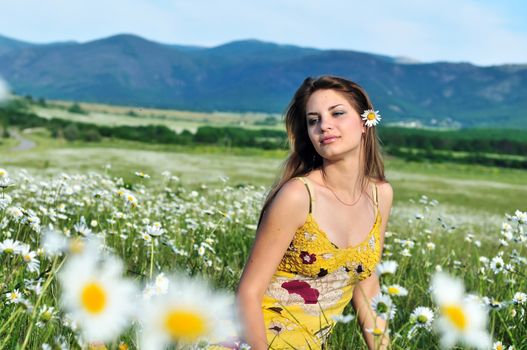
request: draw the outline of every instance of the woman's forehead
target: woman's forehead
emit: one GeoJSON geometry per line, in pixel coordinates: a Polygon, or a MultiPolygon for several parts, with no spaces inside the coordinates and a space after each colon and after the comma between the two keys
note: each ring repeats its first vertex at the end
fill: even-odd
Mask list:
{"type": "Polygon", "coordinates": [[[317,109],[321,108],[323,109],[327,109],[333,106],[338,105],[350,106],[349,102],[342,94],[336,91],[332,90],[317,90],[310,96],[307,102],[306,107],[306,112],[310,113],[310,109],[317,109]]]}

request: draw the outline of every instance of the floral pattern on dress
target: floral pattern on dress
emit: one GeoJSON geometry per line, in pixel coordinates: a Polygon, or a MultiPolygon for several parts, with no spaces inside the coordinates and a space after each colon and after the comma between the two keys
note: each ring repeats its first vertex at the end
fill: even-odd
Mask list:
{"type": "Polygon", "coordinates": [[[311,315],[320,315],[321,311],[334,307],[343,295],[343,288],[350,283],[350,279],[349,274],[343,268],[322,277],[312,278],[298,275],[294,278],[281,277],[277,277],[272,280],[266,292],[267,295],[280,302],[276,307],[286,308],[293,306],[300,306],[307,313],[311,315]]]}
{"type": "Polygon", "coordinates": [[[317,260],[316,258],[316,254],[310,254],[309,252],[305,251],[301,251],[300,256],[301,259],[304,264],[312,264],[317,260]]]}

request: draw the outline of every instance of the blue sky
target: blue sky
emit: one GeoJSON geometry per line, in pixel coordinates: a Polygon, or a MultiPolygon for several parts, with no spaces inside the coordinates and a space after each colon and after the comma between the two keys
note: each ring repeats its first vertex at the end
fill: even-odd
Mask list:
{"type": "Polygon", "coordinates": [[[327,49],[345,49],[397,56],[403,56],[426,62],[436,61],[469,62],[480,65],[527,62],[527,1],[519,0],[449,0],[433,1],[411,0],[373,0],[369,2],[352,0],[280,0],[258,1],[236,0],[105,0],[20,0],[14,1],[0,0],[0,35],[33,42],[46,42],[72,40],[83,42],[120,33],[133,33],[155,41],[167,43],[207,46],[216,46],[230,41],[250,38],[279,43],[327,49]]]}

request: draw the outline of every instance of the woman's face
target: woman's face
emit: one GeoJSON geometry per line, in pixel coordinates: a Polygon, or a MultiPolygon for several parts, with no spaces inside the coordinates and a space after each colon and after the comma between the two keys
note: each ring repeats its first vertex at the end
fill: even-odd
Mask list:
{"type": "Polygon", "coordinates": [[[317,90],[309,97],[306,107],[306,116],[308,135],[315,149],[323,158],[331,160],[339,160],[358,151],[365,127],[359,115],[343,95],[333,90],[317,90]]]}

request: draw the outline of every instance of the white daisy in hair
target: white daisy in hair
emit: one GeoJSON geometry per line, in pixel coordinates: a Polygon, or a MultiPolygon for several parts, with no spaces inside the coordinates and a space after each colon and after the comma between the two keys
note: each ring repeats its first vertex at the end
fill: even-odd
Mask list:
{"type": "Polygon", "coordinates": [[[366,127],[370,127],[375,126],[380,122],[381,118],[379,111],[376,111],[372,109],[366,109],[361,115],[363,121],[364,119],[366,127]]]}
{"type": "Polygon", "coordinates": [[[84,340],[91,342],[105,342],[113,340],[127,327],[137,305],[135,298],[137,294],[136,289],[133,283],[122,277],[123,269],[123,263],[115,257],[109,255],[101,258],[95,245],[88,244],[83,252],[70,256],[59,274],[59,279],[62,291],[61,300],[61,306],[79,326],[84,340]]]}
{"type": "Polygon", "coordinates": [[[473,298],[467,298],[464,291],[464,286],[461,280],[453,278],[442,272],[438,272],[433,275],[431,286],[432,294],[433,298],[439,309],[439,317],[436,323],[436,328],[441,334],[441,345],[446,348],[450,348],[454,346],[459,342],[478,349],[488,349],[491,345],[491,338],[486,329],[487,325],[487,313],[484,307],[473,298]]]}

